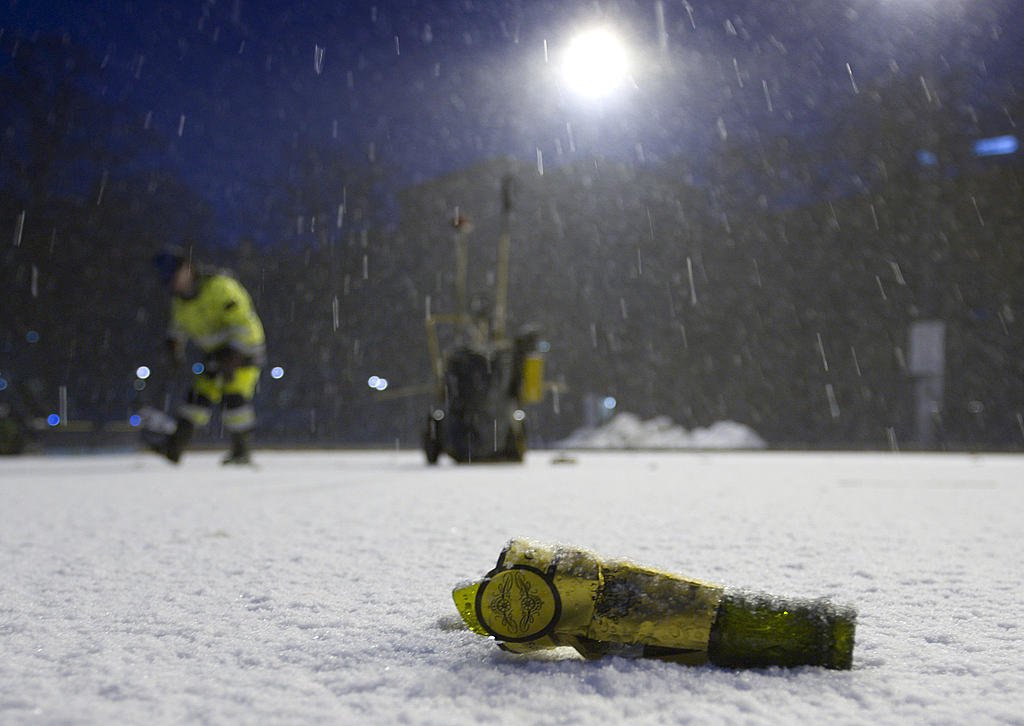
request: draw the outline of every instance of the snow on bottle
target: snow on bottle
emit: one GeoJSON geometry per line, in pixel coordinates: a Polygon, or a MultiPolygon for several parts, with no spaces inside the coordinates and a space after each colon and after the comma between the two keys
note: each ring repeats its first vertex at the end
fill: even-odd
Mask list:
{"type": "Polygon", "coordinates": [[[494,638],[504,650],[521,653],[570,645],[587,659],[611,655],[660,659],[690,665],[710,663],[731,668],[810,665],[836,669],[851,669],[856,613],[851,607],[839,607],[826,600],[795,600],[733,590],[622,561],[608,560],[582,549],[513,538],[501,552],[496,566],[482,580],[459,585],[452,596],[463,620],[476,633],[494,638]]]}

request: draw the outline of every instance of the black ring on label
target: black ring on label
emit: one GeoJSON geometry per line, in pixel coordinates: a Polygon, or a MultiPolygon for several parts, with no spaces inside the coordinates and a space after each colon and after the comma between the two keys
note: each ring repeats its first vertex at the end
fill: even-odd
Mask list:
{"type": "Polygon", "coordinates": [[[477,621],[486,632],[496,639],[505,642],[515,643],[532,641],[547,635],[555,626],[561,616],[561,601],[558,591],[553,582],[553,578],[541,570],[527,565],[518,564],[508,568],[500,568],[493,570],[486,575],[477,591],[474,608],[477,621]],[[553,602],[553,613],[549,622],[542,628],[536,632],[524,637],[511,637],[496,632],[488,625],[482,610],[482,603],[485,592],[493,577],[508,570],[525,570],[535,574],[548,586],[553,602]]]}

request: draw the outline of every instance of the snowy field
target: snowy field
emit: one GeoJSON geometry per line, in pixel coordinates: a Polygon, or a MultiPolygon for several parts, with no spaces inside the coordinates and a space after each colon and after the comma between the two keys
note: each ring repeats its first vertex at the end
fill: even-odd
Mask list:
{"type": "Polygon", "coordinates": [[[1024,455],[985,455],[576,452],[568,463],[547,451],[530,453],[525,465],[425,466],[419,452],[258,453],[259,469],[223,469],[216,453],[193,454],[177,469],[144,454],[0,459],[0,724],[210,723],[215,724],[681,724],[1024,724],[1024,546],[1024,455]],[[454,584],[489,571],[505,541],[514,535],[570,544],[715,582],[791,596],[826,596],[859,608],[853,671],[815,669],[737,671],[615,658],[587,663],[566,650],[535,657],[512,656],[461,627],[449,594],[454,584]]]}

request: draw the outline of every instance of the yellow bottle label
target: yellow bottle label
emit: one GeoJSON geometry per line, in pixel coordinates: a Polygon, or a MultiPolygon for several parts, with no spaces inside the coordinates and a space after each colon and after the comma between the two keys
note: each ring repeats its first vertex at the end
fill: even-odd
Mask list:
{"type": "Polygon", "coordinates": [[[551,579],[539,570],[528,566],[517,565],[512,568],[498,572],[483,582],[476,595],[475,613],[482,627],[496,639],[507,642],[523,642],[533,640],[546,634],[557,624],[561,611],[561,598],[551,579]]]}
{"type": "Polygon", "coordinates": [[[587,550],[542,544],[526,540],[511,540],[499,558],[498,565],[480,582],[456,588],[452,596],[462,617],[473,631],[516,646],[513,651],[571,644],[586,655],[594,650],[587,642],[634,644],[703,653],[707,648],[711,628],[722,593],[721,587],[623,562],[605,562],[587,550]]]}
{"type": "Polygon", "coordinates": [[[588,634],[593,640],[650,645],[667,648],[704,651],[707,647],[710,632],[723,591],[721,587],[626,563],[605,563],[603,570],[604,584],[588,634]]]}

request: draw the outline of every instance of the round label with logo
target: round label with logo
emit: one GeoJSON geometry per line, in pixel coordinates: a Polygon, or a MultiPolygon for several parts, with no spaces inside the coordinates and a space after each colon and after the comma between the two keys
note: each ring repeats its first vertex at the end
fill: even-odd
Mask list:
{"type": "Polygon", "coordinates": [[[524,565],[515,566],[495,572],[485,579],[477,592],[475,608],[478,621],[487,632],[498,640],[509,642],[523,642],[533,640],[547,634],[553,628],[561,613],[561,603],[558,592],[550,578],[538,569],[524,565]]]}

